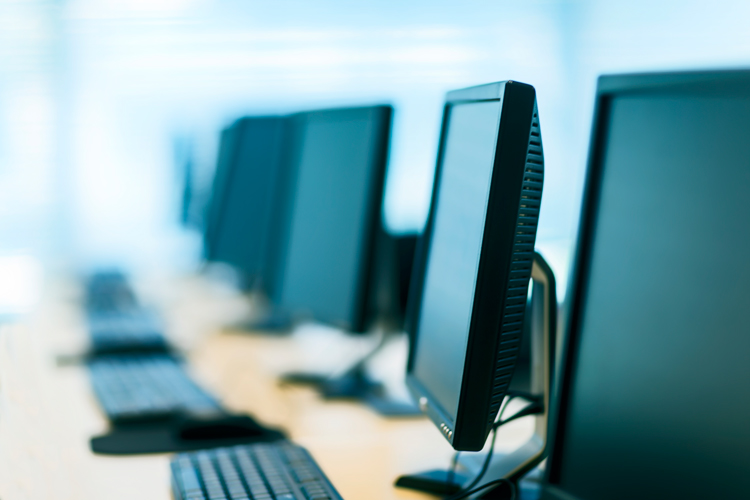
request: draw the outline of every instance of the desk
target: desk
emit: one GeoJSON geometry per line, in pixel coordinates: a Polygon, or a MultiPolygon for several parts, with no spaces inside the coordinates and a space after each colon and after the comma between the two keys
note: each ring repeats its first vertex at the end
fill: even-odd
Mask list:
{"type": "MultiPolygon", "coordinates": [[[[305,345],[296,336],[272,337],[220,329],[217,320],[223,307],[234,299],[219,299],[207,292],[201,281],[193,278],[156,289],[167,290],[160,297],[150,298],[160,304],[170,326],[170,335],[178,344],[189,347],[189,362],[196,379],[220,397],[227,407],[252,414],[261,421],[287,430],[292,440],[308,448],[345,500],[429,499],[433,497],[392,487],[393,481],[400,474],[447,466],[453,451],[426,418],[384,419],[362,405],[345,402],[324,402],[310,389],[278,386],[277,374],[296,368],[305,357],[305,345]]],[[[120,457],[96,456],[89,451],[87,439],[106,430],[107,424],[94,399],[84,367],[60,362],[59,354],[84,347],[85,334],[77,304],[76,286],[71,281],[52,285],[37,312],[17,322],[0,326],[0,499],[81,499],[164,500],[170,498],[168,455],[120,457]]],[[[522,421],[507,427],[499,437],[500,447],[512,448],[530,433],[530,424],[522,421]]]]}

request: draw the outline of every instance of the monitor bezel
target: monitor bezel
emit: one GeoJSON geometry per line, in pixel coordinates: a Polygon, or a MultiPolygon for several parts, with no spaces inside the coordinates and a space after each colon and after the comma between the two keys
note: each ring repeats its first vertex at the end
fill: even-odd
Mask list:
{"type": "Polygon", "coordinates": [[[603,157],[606,147],[612,99],[618,96],[660,92],[699,92],[720,87],[724,90],[741,89],[746,95],[750,80],[750,70],[715,70],[711,71],[697,71],[603,75],[598,78],[592,124],[591,139],[584,185],[576,247],[567,289],[567,319],[563,336],[559,376],[550,419],[550,449],[543,487],[543,499],[572,500],[578,498],[563,490],[559,485],[562,472],[561,458],[565,444],[564,430],[569,416],[569,403],[576,363],[578,358],[581,321],[590,271],[592,247],[602,179],[603,157]]]}
{"type": "Polygon", "coordinates": [[[411,342],[406,379],[407,387],[424,411],[456,450],[477,451],[484,447],[491,424],[488,420],[497,365],[500,337],[494,333],[500,331],[510,279],[528,149],[528,142],[536,108],[536,95],[533,86],[512,81],[506,81],[454,91],[446,94],[430,208],[426,226],[418,247],[410,291],[406,328],[411,342]],[[438,194],[451,109],[459,104],[500,101],[500,108],[494,159],[467,343],[467,348],[458,406],[455,419],[441,406],[413,373],[418,341],[419,320],[428,255],[438,201],[438,194]],[[524,130],[523,148],[507,136],[524,130]],[[501,168],[517,162],[520,168],[501,168]],[[493,335],[481,335],[490,330],[493,335]]]}
{"type": "MultiPolygon", "coordinates": [[[[285,203],[283,219],[283,228],[277,248],[276,267],[272,286],[271,301],[280,308],[285,309],[283,288],[286,277],[286,270],[281,262],[285,261],[289,248],[290,230],[295,209],[292,197],[298,181],[298,173],[301,151],[301,140],[304,136],[303,130],[307,121],[312,118],[371,110],[378,114],[377,124],[375,154],[371,160],[374,165],[372,174],[373,178],[367,189],[368,206],[365,218],[368,228],[363,245],[363,253],[359,261],[356,296],[350,322],[341,323],[340,318],[323,317],[314,313],[312,319],[346,328],[348,333],[366,333],[370,323],[374,318],[369,317],[367,305],[370,299],[376,264],[374,256],[378,234],[384,231],[383,220],[383,209],[385,180],[388,164],[393,116],[393,107],[388,104],[375,104],[377,105],[331,108],[299,112],[291,116],[293,149],[288,160],[292,165],[289,174],[291,178],[285,182],[284,191],[285,203]]],[[[293,315],[295,311],[288,311],[293,315]]]]}

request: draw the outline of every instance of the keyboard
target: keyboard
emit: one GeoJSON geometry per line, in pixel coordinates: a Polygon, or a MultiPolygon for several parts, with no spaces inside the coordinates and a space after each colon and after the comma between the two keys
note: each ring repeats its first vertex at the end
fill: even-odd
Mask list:
{"type": "Polygon", "coordinates": [[[125,275],[119,272],[113,271],[96,273],[89,278],[85,286],[85,302],[86,308],[90,313],[105,312],[112,312],[137,308],[137,300],[125,275]]]}
{"type": "Polygon", "coordinates": [[[109,356],[94,358],[88,365],[94,390],[98,400],[111,422],[115,424],[144,423],[186,416],[205,417],[224,413],[216,400],[191,380],[181,365],[172,357],[165,355],[109,356]]]}
{"type": "Polygon", "coordinates": [[[108,312],[93,313],[88,316],[88,327],[91,340],[92,350],[95,354],[142,351],[157,352],[166,352],[169,348],[160,323],[155,315],[143,310],[137,309],[132,311],[108,312]]]}
{"type": "Polygon", "coordinates": [[[178,454],[171,461],[173,493],[175,500],[341,500],[340,496],[306,450],[287,441],[273,443],[253,444],[178,454]]]}

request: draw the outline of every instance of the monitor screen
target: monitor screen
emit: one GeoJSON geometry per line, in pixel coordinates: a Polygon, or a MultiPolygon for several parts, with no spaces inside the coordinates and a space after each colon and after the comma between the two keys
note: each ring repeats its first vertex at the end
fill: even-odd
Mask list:
{"type": "Polygon", "coordinates": [[[319,111],[302,114],[298,116],[296,177],[289,197],[291,211],[278,304],[283,309],[350,329],[360,329],[367,269],[375,228],[380,226],[390,107],[377,106],[362,108],[319,111]]]}
{"type": "Polygon", "coordinates": [[[584,214],[580,255],[587,255],[573,295],[572,353],[567,359],[569,375],[550,481],[575,498],[735,498],[745,496],[750,469],[750,280],[750,233],[747,229],[750,211],[750,74],[742,87],[723,88],[719,74],[716,84],[661,86],[652,91],[616,92],[603,104],[594,142],[602,146],[590,169],[589,214],[584,214]]]}
{"type": "Polygon", "coordinates": [[[455,419],[461,387],[480,253],[482,244],[491,176],[493,169],[501,101],[488,101],[451,106],[448,119],[440,184],[436,193],[436,207],[430,252],[428,257],[418,331],[419,347],[415,352],[413,372],[449,416],[455,419]]]}
{"type": "Polygon", "coordinates": [[[283,166],[282,159],[285,142],[285,119],[280,117],[253,117],[239,120],[234,127],[236,151],[222,179],[223,185],[218,193],[221,198],[215,201],[220,205],[219,214],[215,222],[211,259],[234,265],[248,285],[261,276],[266,260],[266,247],[271,219],[272,203],[279,171],[283,166]]]}
{"type": "Polygon", "coordinates": [[[407,385],[421,407],[457,451],[478,451],[484,444],[513,377],[521,338],[543,183],[543,156],[534,87],[520,82],[506,81],[453,91],[447,95],[432,202],[423,240],[416,264],[406,327],[412,339],[407,371],[407,385]]]}

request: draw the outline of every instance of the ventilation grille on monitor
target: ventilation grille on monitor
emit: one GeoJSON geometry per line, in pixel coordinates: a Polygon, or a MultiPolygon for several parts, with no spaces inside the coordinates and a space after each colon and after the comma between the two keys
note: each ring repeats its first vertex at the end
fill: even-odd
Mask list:
{"type": "Polygon", "coordinates": [[[500,342],[497,360],[493,390],[489,414],[488,427],[493,424],[511,380],[521,338],[529,283],[534,255],[534,249],[542,192],[544,167],[541,137],[537,109],[535,104],[529,139],[521,197],[515,237],[509,285],[500,330],[500,342]]]}

